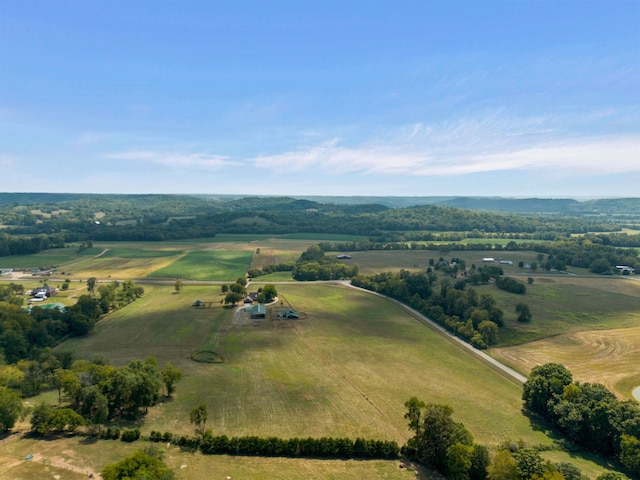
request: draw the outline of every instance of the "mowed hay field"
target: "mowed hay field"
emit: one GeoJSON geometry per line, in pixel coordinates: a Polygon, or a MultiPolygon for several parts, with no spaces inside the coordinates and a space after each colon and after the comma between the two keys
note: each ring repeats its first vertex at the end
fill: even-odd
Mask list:
{"type": "MultiPolygon", "coordinates": [[[[174,398],[151,409],[139,426],[144,434],[154,430],[192,435],[188,412],[201,402],[206,402],[209,413],[207,425],[215,434],[275,436],[342,436],[387,439],[403,444],[409,436],[403,403],[413,395],[427,402],[451,404],[455,419],[464,423],[473,433],[477,442],[493,446],[507,439],[521,439],[531,445],[552,443],[540,426],[534,426],[521,412],[521,388],[475,359],[471,354],[411,317],[385,299],[340,286],[278,285],[279,294],[301,314],[301,320],[263,320],[254,325],[236,321],[235,311],[214,303],[214,308],[196,309],[190,305],[197,298],[207,302],[221,298],[220,287],[186,286],[181,294],[174,294],[170,286],[150,286],[142,299],[101,321],[91,336],[66,342],[58,348],[75,350],[83,358],[102,354],[121,366],[133,359],[154,355],[162,366],[168,360],[184,373],[174,398]],[[190,361],[190,354],[199,348],[214,351],[225,359],[222,364],[206,364],[190,361]]],[[[276,478],[412,478],[394,462],[355,462],[186,456],[174,461],[188,466],[177,470],[179,478],[207,478],[193,474],[196,464],[206,473],[208,465],[233,478],[265,478],[265,472],[276,478]]],[[[557,451],[563,461],[571,461],[594,478],[605,470],[592,462],[557,451]]]]}
{"type": "Polygon", "coordinates": [[[527,375],[534,366],[549,362],[563,363],[572,373],[575,380],[582,382],[601,383],[622,397],[630,400],[632,388],[640,386],[640,325],[636,327],[610,330],[589,330],[554,336],[546,339],[511,347],[492,349],[491,355],[527,375]]]}
{"type": "Polygon", "coordinates": [[[153,409],[145,421],[145,429],[170,430],[176,433],[190,433],[189,410],[204,400],[209,408],[209,426],[216,432],[231,435],[321,436],[325,435],[393,439],[403,442],[408,438],[403,403],[414,395],[428,402],[447,403],[454,407],[456,420],[465,422],[480,442],[494,445],[508,438],[521,438],[536,443],[549,441],[543,434],[532,430],[528,420],[521,415],[520,388],[477,361],[463,350],[415,320],[386,300],[338,286],[287,285],[278,287],[281,293],[302,316],[298,321],[260,321],[258,326],[235,326],[233,311],[218,305],[209,309],[196,309],[189,306],[197,298],[206,301],[221,299],[218,287],[185,287],[181,294],[173,294],[170,287],[151,286],[143,298],[99,323],[91,337],[66,342],[59,348],[74,349],[80,356],[103,355],[120,364],[153,354],[161,364],[169,360],[184,372],[176,398],[153,409]],[[198,349],[211,349],[224,358],[223,364],[200,364],[189,359],[190,353],[198,349]]]}
{"type": "Polygon", "coordinates": [[[517,296],[495,290],[495,296],[506,313],[505,320],[510,332],[505,347],[491,349],[490,354],[524,374],[528,374],[534,366],[549,362],[560,362],[571,370],[577,381],[603,383],[623,398],[631,398],[631,390],[640,384],[640,282],[634,278],[606,277],[536,277],[533,285],[527,285],[527,295],[517,296]],[[518,300],[530,304],[533,317],[531,324],[518,324],[515,319],[514,307],[518,300]]]}

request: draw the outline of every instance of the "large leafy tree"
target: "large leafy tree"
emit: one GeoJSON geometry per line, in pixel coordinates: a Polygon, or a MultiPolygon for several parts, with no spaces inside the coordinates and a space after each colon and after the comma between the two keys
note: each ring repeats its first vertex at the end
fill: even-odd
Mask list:
{"type": "Polygon", "coordinates": [[[190,422],[195,425],[197,434],[204,436],[206,423],[208,415],[207,407],[205,403],[201,403],[190,412],[190,422]]]}
{"type": "Polygon", "coordinates": [[[456,423],[451,417],[453,410],[450,406],[438,404],[425,404],[414,397],[405,404],[409,410],[405,416],[409,421],[409,427],[417,433],[408,443],[407,449],[409,454],[422,464],[427,465],[441,472],[452,471],[457,476],[462,472],[467,472],[470,467],[471,450],[463,447],[471,447],[473,443],[472,434],[460,423],[456,423]],[[464,465],[456,465],[459,459],[464,465]],[[449,459],[450,455],[458,460],[449,459]]]}
{"type": "Polygon", "coordinates": [[[101,473],[103,480],[146,480],[150,479],[159,480],[173,480],[175,477],[173,473],[158,456],[153,456],[142,451],[138,451],[113,464],[105,466],[101,473]]]}
{"type": "Polygon", "coordinates": [[[515,313],[518,314],[517,321],[523,323],[527,323],[531,322],[532,318],[532,314],[528,305],[524,303],[518,303],[515,307],[515,313]]]}
{"type": "Polygon", "coordinates": [[[570,371],[561,364],[555,363],[549,363],[533,368],[528,379],[523,388],[523,399],[527,407],[534,412],[538,413],[548,418],[551,416],[554,404],[558,402],[562,395],[565,387],[572,383],[572,375],[570,371]]]}
{"type": "Polygon", "coordinates": [[[2,386],[0,386],[0,432],[5,432],[14,426],[22,411],[22,402],[20,397],[17,393],[10,389],[2,386]]]}
{"type": "Polygon", "coordinates": [[[175,390],[175,384],[180,380],[182,375],[180,371],[170,363],[168,361],[165,366],[160,373],[162,380],[165,386],[167,396],[171,397],[175,390]]]}

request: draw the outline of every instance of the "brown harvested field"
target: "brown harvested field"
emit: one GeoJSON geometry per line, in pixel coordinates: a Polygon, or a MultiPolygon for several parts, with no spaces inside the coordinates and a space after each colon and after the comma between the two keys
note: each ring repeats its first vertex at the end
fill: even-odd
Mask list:
{"type": "Polygon", "coordinates": [[[574,332],[511,347],[491,349],[492,356],[527,375],[533,367],[549,362],[563,363],[574,374],[574,379],[583,382],[602,383],[623,398],[631,398],[631,390],[640,384],[640,325],[636,327],[610,330],[593,330],[574,332]]]}

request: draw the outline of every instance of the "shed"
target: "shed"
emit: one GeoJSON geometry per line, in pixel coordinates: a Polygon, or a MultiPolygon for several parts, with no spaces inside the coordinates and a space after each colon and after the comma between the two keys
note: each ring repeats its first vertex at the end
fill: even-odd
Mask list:
{"type": "Polygon", "coordinates": [[[257,304],[251,308],[251,318],[265,318],[266,316],[266,307],[262,304],[257,304]]]}

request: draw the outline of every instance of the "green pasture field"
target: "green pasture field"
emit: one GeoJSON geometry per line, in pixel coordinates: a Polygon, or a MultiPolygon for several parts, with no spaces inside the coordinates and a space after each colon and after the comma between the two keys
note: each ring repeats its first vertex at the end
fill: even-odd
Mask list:
{"type": "Polygon", "coordinates": [[[637,347],[640,343],[640,282],[631,278],[619,277],[587,277],[561,276],[551,277],[535,276],[533,285],[527,285],[527,292],[524,296],[511,294],[488,286],[477,288],[479,294],[489,290],[505,312],[506,330],[501,330],[499,346],[489,351],[493,356],[524,374],[528,373],[534,366],[553,361],[566,365],[578,380],[604,384],[623,398],[631,398],[631,391],[640,384],[640,353],[637,347]],[[514,308],[517,302],[528,303],[532,313],[532,322],[526,324],[518,323],[514,308]]]}
{"type": "Polygon", "coordinates": [[[192,280],[227,281],[234,281],[240,277],[244,277],[249,267],[253,253],[245,250],[211,250],[207,251],[192,251],[169,265],[150,273],[149,278],[178,278],[192,280]]]}
{"type": "Polygon", "coordinates": [[[281,295],[302,315],[299,321],[261,321],[258,327],[234,325],[234,310],[219,306],[220,288],[185,286],[182,293],[174,294],[170,286],[151,286],[140,300],[98,323],[95,332],[85,339],[72,339],[58,348],[75,350],[82,357],[104,355],[119,364],[150,355],[155,356],[161,365],[168,360],[184,372],[176,398],[153,409],[145,421],[144,428],[189,433],[192,429],[188,420],[189,410],[202,401],[208,402],[211,429],[231,435],[252,434],[290,436],[308,436],[339,435],[406,440],[408,433],[404,418],[404,401],[415,395],[427,401],[451,403],[455,410],[455,416],[469,427],[480,441],[493,445],[507,438],[523,438],[534,443],[546,441],[544,436],[532,430],[528,420],[520,414],[520,388],[476,361],[457,346],[413,319],[390,302],[368,294],[334,286],[288,285],[279,287],[281,295]],[[192,362],[189,355],[197,349],[211,349],[224,358],[223,365],[192,362]],[[190,306],[197,299],[214,302],[214,308],[197,309],[190,306]],[[473,390],[476,401],[469,402],[466,395],[473,390]]]}
{"type": "MultiPolygon", "coordinates": [[[[139,427],[145,434],[153,429],[191,435],[194,429],[189,423],[189,411],[201,402],[206,402],[209,412],[207,427],[217,434],[237,435],[320,436],[324,435],[392,439],[404,444],[409,435],[404,417],[404,402],[413,395],[427,402],[450,404],[454,409],[454,418],[464,423],[474,434],[476,441],[493,446],[507,439],[522,439],[530,445],[552,443],[539,425],[533,425],[521,412],[521,388],[483,364],[445,337],[428,328],[385,299],[343,287],[293,284],[278,286],[280,297],[300,313],[301,320],[260,320],[257,326],[243,326],[235,320],[235,309],[224,308],[218,303],[222,296],[219,287],[185,286],[181,294],[175,294],[171,286],[150,286],[142,298],[98,323],[95,332],[87,338],[69,340],[57,348],[75,350],[81,358],[102,354],[121,366],[135,358],[155,356],[162,367],[168,360],[184,373],[175,397],[151,409],[139,427]],[[201,349],[214,351],[225,359],[223,364],[196,363],[189,359],[192,352],[201,349]],[[213,303],[213,308],[197,309],[190,306],[197,299],[213,303]]],[[[602,469],[578,458],[573,460],[581,468],[602,469]]],[[[299,465],[296,461],[279,459],[272,464],[283,465],[299,465]]],[[[237,471],[247,471],[247,463],[237,459],[237,471]]],[[[379,467],[386,472],[389,464],[383,461],[379,467]]],[[[372,465],[367,462],[355,462],[358,466],[372,465]]]]}
{"type": "MultiPolygon", "coordinates": [[[[446,252],[431,250],[372,250],[368,251],[343,252],[352,256],[351,260],[343,260],[347,265],[358,264],[361,274],[368,275],[383,272],[397,272],[403,269],[416,272],[424,272],[429,266],[429,259],[436,261],[441,257],[449,261],[453,258],[463,259],[469,269],[473,264],[479,269],[483,264],[482,259],[488,257],[496,259],[495,265],[501,266],[506,274],[527,274],[531,271],[518,268],[518,262],[529,263],[536,261],[537,253],[525,251],[508,251],[484,250],[480,251],[452,250],[446,252]],[[514,265],[501,265],[497,263],[498,258],[512,261],[514,265]]],[[[326,254],[333,255],[334,251],[326,254]]]]}
{"type": "Polygon", "coordinates": [[[489,285],[475,286],[479,294],[491,293],[505,313],[505,324],[507,328],[501,331],[499,346],[515,345],[561,334],[587,330],[600,330],[626,328],[637,326],[640,322],[640,281],[625,277],[587,276],[589,277],[530,275],[535,280],[532,285],[527,284],[527,293],[523,295],[512,294],[489,285]],[[532,322],[524,324],[517,322],[515,311],[516,304],[521,302],[529,305],[533,318],[532,322]]]}
{"type": "Polygon", "coordinates": [[[0,266],[4,268],[27,269],[43,267],[48,267],[54,265],[60,266],[66,264],[85,260],[101,252],[100,248],[95,248],[86,249],[79,253],[77,251],[77,247],[62,248],[46,250],[36,254],[0,257],[0,266]]]}

